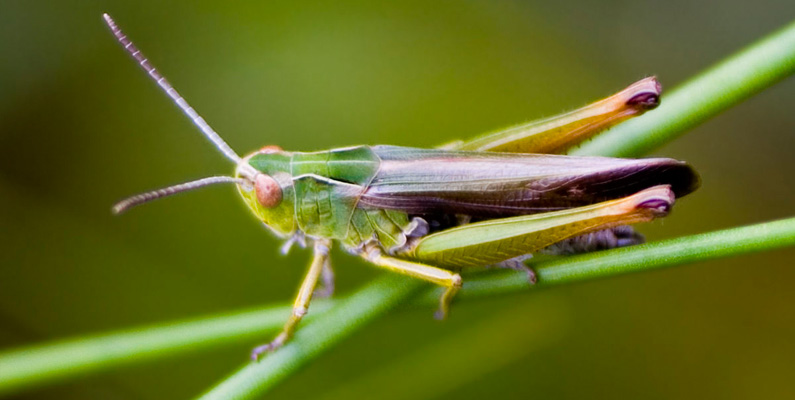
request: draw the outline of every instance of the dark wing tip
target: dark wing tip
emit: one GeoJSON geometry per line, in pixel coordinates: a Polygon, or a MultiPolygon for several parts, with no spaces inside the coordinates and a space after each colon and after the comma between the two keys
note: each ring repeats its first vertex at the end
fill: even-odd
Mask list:
{"type": "Polygon", "coordinates": [[[693,167],[684,162],[668,158],[653,158],[649,159],[640,159],[629,161],[633,164],[627,168],[621,168],[609,172],[610,179],[607,185],[602,184],[598,185],[603,190],[606,198],[617,198],[626,196],[646,188],[662,185],[668,185],[676,199],[680,198],[698,189],[700,185],[700,177],[693,167]]]}
{"type": "Polygon", "coordinates": [[[668,169],[663,173],[667,179],[676,197],[679,198],[691,193],[698,189],[702,183],[699,175],[692,166],[684,162],[678,161],[674,161],[669,169],[668,169]]]}

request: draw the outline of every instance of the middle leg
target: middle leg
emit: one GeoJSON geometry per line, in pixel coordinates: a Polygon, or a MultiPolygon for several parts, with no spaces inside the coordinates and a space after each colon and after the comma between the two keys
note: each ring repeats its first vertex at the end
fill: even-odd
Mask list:
{"type": "Polygon", "coordinates": [[[451,301],[462,286],[462,279],[460,275],[448,270],[428,265],[404,260],[383,255],[379,249],[371,249],[363,256],[369,261],[375,265],[389,270],[420,279],[442,286],[446,288],[440,299],[439,309],[435,314],[435,318],[440,319],[444,319],[449,311],[451,301]]]}

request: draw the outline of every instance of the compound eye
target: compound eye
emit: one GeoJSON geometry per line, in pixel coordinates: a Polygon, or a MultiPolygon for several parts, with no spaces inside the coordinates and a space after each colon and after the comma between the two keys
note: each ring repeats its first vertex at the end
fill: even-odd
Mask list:
{"type": "Polygon", "coordinates": [[[278,182],[268,175],[260,173],[255,178],[255,189],[258,202],[264,207],[268,208],[272,208],[278,205],[282,199],[282,191],[278,182]]]}

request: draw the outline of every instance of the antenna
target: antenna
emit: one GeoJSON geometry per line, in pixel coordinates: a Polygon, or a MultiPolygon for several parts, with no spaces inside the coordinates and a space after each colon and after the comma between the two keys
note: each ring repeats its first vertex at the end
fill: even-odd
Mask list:
{"type": "Polygon", "coordinates": [[[183,192],[210,185],[222,183],[229,183],[244,184],[249,181],[241,178],[237,178],[226,176],[213,176],[192,181],[132,196],[121,201],[115,204],[112,209],[114,214],[118,215],[135,206],[154,200],[183,192]]]}
{"type": "Polygon", "coordinates": [[[236,153],[213,129],[187,102],[155,68],[142,53],[126,36],[106,12],[103,16],[106,23],[118,41],[123,45],[125,49],[138,63],[147,73],[192,121],[216,147],[219,150],[228,158],[238,165],[245,165],[243,161],[236,153]]]}

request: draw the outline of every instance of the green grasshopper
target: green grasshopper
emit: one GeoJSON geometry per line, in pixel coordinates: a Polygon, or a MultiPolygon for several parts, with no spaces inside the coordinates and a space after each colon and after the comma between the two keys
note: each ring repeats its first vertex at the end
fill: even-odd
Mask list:
{"type": "Polygon", "coordinates": [[[333,241],[376,266],[433,283],[445,287],[436,316],[443,319],[456,292],[462,287],[461,268],[495,266],[524,270],[533,284],[536,276],[523,261],[534,253],[569,254],[636,244],[644,240],[627,225],[651,220],[668,215],[675,199],[696,190],[700,179],[687,163],[665,158],[625,159],[558,155],[605,129],[658,106],[661,87],[654,77],[642,79],[616,94],[572,112],[432,149],[389,146],[357,146],[314,152],[289,152],[269,145],[241,159],[167,81],[121,31],[107,13],[104,20],[120,43],[205,135],[237,167],[234,176],[214,176],[130,197],[113,206],[117,214],[143,202],[217,183],[233,183],[255,216],[287,243],[284,252],[294,243],[311,243],[315,253],[295,301],[293,311],[280,334],[268,344],[253,349],[253,359],[286,343],[307,311],[313,294],[319,294],[318,281],[322,279],[324,291],[330,293],[334,285],[329,253],[333,241]]]}

